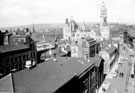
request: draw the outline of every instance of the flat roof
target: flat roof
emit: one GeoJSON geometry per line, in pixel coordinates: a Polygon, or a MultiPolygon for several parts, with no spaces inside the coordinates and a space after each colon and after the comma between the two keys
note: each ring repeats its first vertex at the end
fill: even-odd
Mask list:
{"type": "Polygon", "coordinates": [[[20,92],[37,93],[43,92],[46,93],[52,93],[54,92],[63,85],[70,80],[75,76],[75,74],[69,71],[63,69],[63,67],[57,63],[52,60],[50,60],[50,61],[42,63],[38,65],[34,68],[29,70],[27,69],[17,72],[12,74],[13,79],[13,83],[15,91],[16,92],[20,92]]]}
{"type": "Polygon", "coordinates": [[[63,67],[65,69],[72,72],[73,73],[77,75],[79,75],[85,71],[87,69],[93,65],[94,65],[95,61],[96,60],[91,60],[90,58],[90,62],[89,62],[83,58],[77,58],[63,57],[59,57],[58,59],[57,57],[57,62],[59,62],[63,67]]]}
{"type": "MultiPolygon", "coordinates": [[[[35,93],[39,93],[41,92],[48,93],[52,93],[59,89],[62,86],[72,79],[76,76],[78,76],[82,74],[83,72],[89,68],[93,67],[96,61],[100,59],[93,59],[91,58],[89,62],[83,58],[72,58],[58,57],[56,62],[52,60],[47,61],[37,65],[37,67],[33,68],[29,70],[30,69],[26,69],[13,73],[12,73],[6,77],[11,79],[7,82],[12,82],[13,88],[15,92],[35,93]]],[[[0,80],[0,85],[1,86],[6,86],[7,81],[0,80]],[[3,82],[2,84],[1,82],[3,82]],[[5,83],[4,85],[4,81],[5,83]]]]}
{"type": "Polygon", "coordinates": [[[0,79],[0,93],[5,92],[9,92],[7,93],[12,92],[13,92],[13,87],[11,74],[8,75],[4,77],[5,78],[0,79]]]}
{"type": "Polygon", "coordinates": [[[106,52],[110,54],[116,49],[118,49],[113,45],[110,46],[112,47],[107,47],[109,48],[105,49],[106,52]]]}
{"type": "Polygon", "coordinates": [[[6,45],[0,46],[0,53],[11,52],[11,51],[15,51],[23,49],[25,49],[29,48],[29,46],[24,44],[8,44],[10,45],[6,45]]]}

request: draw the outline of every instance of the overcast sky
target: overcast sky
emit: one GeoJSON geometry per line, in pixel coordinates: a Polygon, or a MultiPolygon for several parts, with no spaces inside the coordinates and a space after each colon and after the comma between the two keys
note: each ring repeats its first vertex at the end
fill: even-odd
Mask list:
{"type": "MultiPolygon", "coordinates": [[[[20,25],[38,23],[63,23],[65,22],[65,18],[70,18],[70,16],[73,16],[73,19],[78,22],[99,22],[100,20],[100,10],[103,0],[0,0],[0,27],[11,26],[16,25],[20,25]]],[[[108,22],[128,22],[135,23],[135,0],[104,0],[107,8],[108,14],[108,22]]]]}

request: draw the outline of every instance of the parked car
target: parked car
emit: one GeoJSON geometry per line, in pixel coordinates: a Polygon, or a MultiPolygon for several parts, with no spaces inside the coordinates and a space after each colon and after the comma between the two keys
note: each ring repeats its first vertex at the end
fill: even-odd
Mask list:
{"type": "Polygon", "coordinates": [[[98,91],[98,93],[107,93],[110,87],[110,83],[107,81],[103,82],[103,85],[101,86],[101,90],[98,91]]]}
{"type": "Polygon", "coordinates": [[[122,73],[121,71],[119,74],[119,77],[123,77],[124,75],[123,71],[122,73]]]}
{"type": "Polygon", "coordinates": [[[116,78],[119,72],[118,70],[115,70],[114,74],[113,72],[113,77],[116,78]]]}

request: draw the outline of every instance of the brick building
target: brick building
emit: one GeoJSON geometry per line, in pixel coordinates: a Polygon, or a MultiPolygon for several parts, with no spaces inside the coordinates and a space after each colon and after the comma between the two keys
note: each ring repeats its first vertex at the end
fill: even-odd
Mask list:
{"type": "Polygon", "coordinates": [[[19,70],[23,68],[27,65],[27,62],[31,62],[31,66],[33,62],[34,63],[34,65],[37,60],[36,57],[37,59],[36,50],[34,49],[34,45],[32,44],[27,45],[23,44],[19,44],[13,45],[15,44],[11,44],[9,45],[0,46],[0,57],[1,55],[0,62],[0,72],[2,76],[7,74],[14,70],[19,70]]]}
{"type": "Polygon", "coordinates": [[[86,38],[82,39],[77,39],[79,40],[71,43],[71,56],[74,57],[81,57],[86,58],[87,57],[88,58],[93,57],[97,54],[99,53],[100,49],[100,43],[95,40],[91,38],[86,38]]]}
{"type": "Polygon", "coordinates": [[[55,28],[57,29],[48,29],[48,31],[41,31],[34,33],[33,32],[31,36],[37,40],[44,40],[48,42],[52,42],[53,41],[54,42],[56,40],[64,38],[63,37],[63,33],[60,28],[55,28]]]}
{"type": "Polygon", "coordinates": [[[86,57],[87,54],[88,56],[89,57],[95,57],[95,55],[99,53],[100,47],[100,43],[95,40],[91,38],[88,39],[87,38],[84,42],[83,40],[82,47],[82,56],[85,57],[86,57]]]}
{"type": "MultiPolygon", "coordinates": [[[[114,66],[115,62],[119,56],[119,50],[114,46],[110,44],[108,44],[108,46],[104,47],[104,49],[102,49],[102,51],[99,53],[99,56],[101,56],[105,60],[105,63],[104,63],[104,74],[106,74],[109,73],[109,71],[112,69],[112,67],[114,66]]],[[[102,48],[103,48],[103,47],[102,48]]]]}
{"type": "Polygon", "coordinates": [[[49,60],[48,62],[39,64],[38,66],[30,70],[26,69],[22,70],[21,71],[9,74],[8,76],[0,80],[0,91],[9,92],[16,92],[35,93],[39,92],[50,93],[95,93],[95,92],[100,86],[103,81],[101,78],[103,76],[100,74],[104,72],[98,72],[99,70],[102,71],[100,67],[103,67],[102,62],[100,58],[92,59],[90,59],[90,62],[89,62],[83,58],[57,58],[57,62],[52,61],[54,60],[49,60]]]}
{"type": "Polygon", "coordinates": [[[29,35],[11,35],[9,38],[9,44],[17,44],[15,43],[20,44],[24,44],[25,42],[25,44],[29,42],[33,41],[29,35]]]}

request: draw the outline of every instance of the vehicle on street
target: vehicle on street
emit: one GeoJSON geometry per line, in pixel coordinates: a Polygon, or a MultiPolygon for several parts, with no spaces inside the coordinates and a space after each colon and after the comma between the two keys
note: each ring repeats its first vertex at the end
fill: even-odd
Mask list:
{"type": "Polygon", "coordinates": [[[119,67],[121,67],[123,63],[121,60],[118,64],[119,67]]]}
{"type": "Polygon", "coordinates": [[[121,71],[119,74],[119,77],[123,77],[124,75],[123,71],[122,73],[121,71]]]}
{"type": "Polygon", "coordinates": [[[107,93],[110,87],[110,83],[107,81],[103,82],[103,85],[101,86],[101,90],[98,91],[98,93],[107,93]]]}
{"type": "Polygon", "coordinates": [[[115,70],[114,74],[113,72],[113,77],[116,78],[119,72],[118,70],[115,70]]]}

